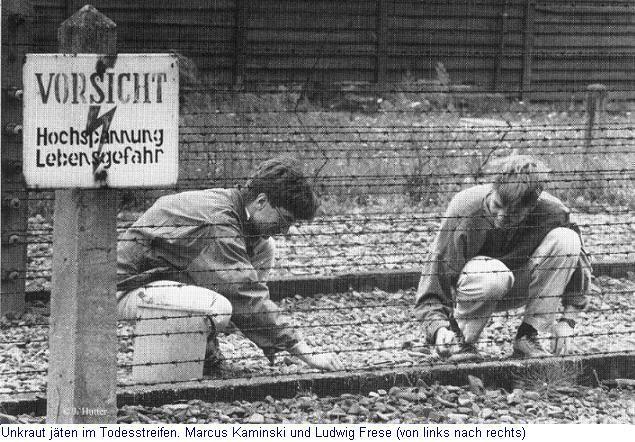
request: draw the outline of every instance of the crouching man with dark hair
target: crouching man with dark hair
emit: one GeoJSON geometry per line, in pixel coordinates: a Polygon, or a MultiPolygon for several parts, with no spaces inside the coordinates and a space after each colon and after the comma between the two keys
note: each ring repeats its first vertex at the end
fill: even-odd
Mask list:
{"type": "Polygon", "coordinates": [[[583,250],[578,227],[569,221],[569,211],[560,200],[543,191],[547,171],[542,164],[526,156],[516,156],[509,159],[492,184],[478,185],[460,192],[450,202],[439,231],[423,269],[417,293],[415,313],[422,322],[429,343],[435,345],[439,354],[454,362],[479,360],[478,339],[493,313],[524,306],[524,317],[513,342],[513,351],[515,357],[543,357],[551,354],[543,349],[537,333],[551,332],[553,340],[552,352],[558,355],[567,354],[578,311],[584,307],[592,269],[583,250]]]}
{"type": "Polygon", "coordinates": [[[143,304],[161,304],[175,311],[198,311],[210,318],[211,327],[207,347],[204,374],[209,374],[223,360],[217,345],[216,333],[226,328],[230,320],[271,359],[276,352],[287,350],[312,367],[325,370],[338,370],[344,368],[335,354],[315,353],[291,327],[286,326],[275,303],[271,301],[266,281],[274,260],[274,244],[271,235],[285,234],[296,220],[313,220],[319,204],[311,187],[295,163],[284,157],[266,161],[259,166],[243,188],[188,191],[160,198],[120,238],[118,252],[118,308],[121,319],[138,318],[138,307],[143,304]]]}

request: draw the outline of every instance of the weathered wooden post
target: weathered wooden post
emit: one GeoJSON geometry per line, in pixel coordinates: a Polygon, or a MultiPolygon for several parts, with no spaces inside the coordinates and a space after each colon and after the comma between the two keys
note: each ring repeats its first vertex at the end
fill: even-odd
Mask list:
{"type": "Polygon", "coordinates": [[[590,84],[587,88],[586,102],[587,106],[587,123],[585,137],[585,150],[589,151],[592,142],[595,123],[600,123],[604,109],[607,92],[607,87],[602,84],[590,84]]]}
{"type": "Polygon", "coordinates": [[[27,54],[23,69],[24,93],[24,175],[27,187],[57,189],[55,195],[53,246],[53,270],[49,340],[50,351],[47,396],[47,420],[52,423],[109,423],[116,421],[117,315],[116,304],[117,188],[174,186],[178,178],[178,64],[175,56],[168,54],[116,54],[116,24],[88,4],[63,23],[58,30],[60,54],[27,54]]]}
{"type": "MultiPolygon", "coordinates": [[[[59,190],[55,192],[53,248],[53,272],[49,342],[50,351],[47,394],[47,423],[116,423],[116,359],[117,355],[116,276],[116,243],[117,191],[109,188],[59,190]]],[[[116,55],[116,24],[91,6],[87,5],[61,24],[58,33],[59,50],[63,53],[92,53],[116,55]]]]}
{"type": "Polygon", "coordinates": [[[22,98],[23,94],[22,79],[22,63],[31,41],[31,28],[28,21],[35,17],[31,3],[25,0],[11,0],[2,2],[2,112],[1,151],[2,203],[1,207],[2,249],[1,257],[2,263],[0,301],[0,316],[10,313],[21,314],[24,310],[25,302],[24,298],[26,267],[28,209],[27,204],[27,195],[22,170],[22,98]]]}

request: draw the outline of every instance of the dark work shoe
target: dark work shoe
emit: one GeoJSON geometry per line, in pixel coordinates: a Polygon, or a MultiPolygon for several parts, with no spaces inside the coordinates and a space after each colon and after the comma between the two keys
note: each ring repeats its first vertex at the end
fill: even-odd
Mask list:
{"type": "Polygon", "coordinates": [[[454,363],[474,362],[478,362],[484,359],[477,347],[475,343],[461,343],[460,346],[459,351],[449,356],[447,360],[454,363]]]}
{"type": "Polygon", "coordinates": [[[534,334],[535,335],[525,335],[519,338],[516,338],[513,343],[513,352],[512,357],[519,358],[538,358],[552,356],[548,352],[544,350],[538,339],[538,335],[534,334]]]}
{"type": "Polygon", "coordinates": [[[208,337],[205,356],[203,367],[203,376],[212,376],[219,373],[223,365],[225,359],[220,350],[217,335],[214,331],[208,337]]]}

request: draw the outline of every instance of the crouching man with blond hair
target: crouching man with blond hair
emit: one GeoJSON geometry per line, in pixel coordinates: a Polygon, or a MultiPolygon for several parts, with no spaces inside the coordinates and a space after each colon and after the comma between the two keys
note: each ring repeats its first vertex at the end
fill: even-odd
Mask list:
{"type": "Polygon", "coordinates": [[[481,360],[478,346],[479,338],[493,313],[524,306],[524,318],[513,341],[513,352],[515,357],[543,357],[551,355],[541,345],[538,333],[552,333],[552,354],[563,355],[570,351],[570,339],[574,331],[577,313],[584,307],[592,270],[582,247],[580,231],[569,219],[569,211],[561,201],[543,190],[547,180],[545,166],[527,156],[515,156],[508,160],[491,184],[478,185],[459,192],[451,201],[422,272],[416,299],[415,313],[422,322],[428,343],[436,345],[438,354],[454,362],[481,360]]]}

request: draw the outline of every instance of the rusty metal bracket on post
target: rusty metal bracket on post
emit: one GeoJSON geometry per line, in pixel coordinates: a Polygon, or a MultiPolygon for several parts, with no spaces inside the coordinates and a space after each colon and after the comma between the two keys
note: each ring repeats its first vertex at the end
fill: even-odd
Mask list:
{"type": "Polygon", "coordinates": [[[3,88],[3,91],[6,98],[15,100],[20,101],[22,100],[23,96],[23,91],[21,88],[15,87],[9,87],[7,88],[3,88]]]}

